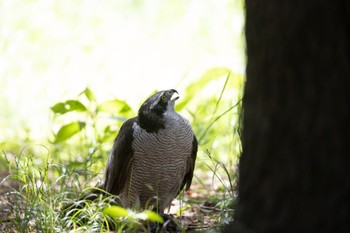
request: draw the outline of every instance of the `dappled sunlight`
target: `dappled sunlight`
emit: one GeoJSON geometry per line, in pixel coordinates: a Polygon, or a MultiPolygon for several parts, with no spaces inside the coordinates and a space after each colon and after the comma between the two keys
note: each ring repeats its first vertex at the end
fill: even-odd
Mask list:
{"type": "MultiPolygon", "coordinates": [[[[84,225],[76,217],[62,216],[62,205],[68,203],[80,205],[81,195],[99,186],[104,178],[106,163],[115,138],[125,120],[137,115],[140,106],[154,91],[174,88],[180,93],[175,105],[176,111],[188,119],[198,140],[199,146],[191,189],[182,193],[175,199],[169,212],[183,229],[212,229],[232,219],[231,204],[237,199],[235,193],[237,161],[242,150],[240,138],[245,61],[242,35],[244,19],[242,0],[206,1],[195,0],[165,1],[113,1],[2,0],[0,4],[0,151],[0,193],[4,194],[0,199],[0,227],[24,232],[29,229],[33,232],[54,229],[58,231],[67,230],[84,225]]],[[[110,219],[121,228],[144,228],[142,221],[149,219],[144,213],[127,210],[127,214],[116,218],[103,212],[103,208],[114,198],[111,194],[107,199],[101,195],[99,201],[84,200],[86,206],[78,216],[86,224],[82,229],[104,230],[110,219]]]]}
{"type": "Polygon", "coordinates": [[[242,41],[243,14],[240,1],[185,1],[168,1],[161,4],[157,1],[138,2],[100,1],[26,1],[4,0],[0,6],[1,13],[0,30],[0,111],[4,113],[0,126],[2,132],[8,132],[14,129],[19,130],[25,125],[31,129],[32,134],[39,137],[48,127],[48,110],[51,105],[63,98],[73,98],[88,85],[100,99],[115,98],[126,100],[136,110],[144,98],[156,89],[177,88],[181,94],[182,89],[202,75],[206,70],[214,66],[226,66],[237,72],[242,72],[244,68],[242,41]]]}

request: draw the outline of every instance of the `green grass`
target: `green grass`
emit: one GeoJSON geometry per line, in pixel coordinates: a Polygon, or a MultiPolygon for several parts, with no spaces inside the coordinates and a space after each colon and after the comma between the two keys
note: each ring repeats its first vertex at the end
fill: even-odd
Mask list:
{"type": "Polygon", "coordinates": [[[106,207],[110,206],[112,196],[104,195],[98,195],[97,199],[93,201],[89,200],[79,200],[83,193],[87,193],[91,192],[91,188],[82,189],[82,185],[79,181],[79,175],[75,174],[65,174],[66,169],[61,165],[53,164],[48,155],[46,161],[37,162],[35,156],[22,153],[19,157],[15,156],[12,162],[5,153],[4,157],[10,170],[10,174],[1,181],[1,185],[6,183],[8,191],[3,194],[3,199],[1,205],[8,215],[0,220],[2,224],[7,223],[8,231],[25,232],[63,232],[71,230],[88,231],[107,232],[111,229],[127,229],[130,231],[137,229],[148,229],[143,225],[141,220],[153,220],[155,216],[149,213],[138,214],[134,213],[126,216],[110,217],[119,212],[113,210],[105,213],[106,207]],[[74,208],[63,211],[65,206],[71,204],[85,207],[83,208],[74,208]]]}
{"type": "MultiPolygon", "coordinates": [[[[114,138],[123,121],[135,114],[126,102],[118,100],[110,100],[100,103],[91,90],[87,88],[75,99],[65,100],[52,106],[52,135],[40,144],[36,144],[27,137],[23,139],[18,138],[0,142],[2,153],[0,157],[0,228],[7,232],[65,232],[73,230],[77,232],[85,232],[89,231],[106,232],[115,227],[119,233],[123,230],[132,232],[138,229],[145,232],[149,231],[145,222],[155,220],[151,214],[128,210],[114,209],[109,213],[105,208],[110,206],[112,196],[100,195],[96,201],[78,200],[84,193],[88,193],[103,177],[104,167],[114,138]],[[85,207],[81,209],[63,213],[62,208],[71,203],[85,207]]],[[[179,195],[180,204],[176,208],[174,218],[183,229],[202,229],[213,230],[231,220],[233,212],[231,208],[236,198],[235,189],[237,160],[241,151],[240,134],[241,99],[243,83],[243,77],[232,74],[227,68],[219,67],[210,70],[185,90],[183,101],[178,103],[177,110],[189,118],[200,143],[193,182],[190,192],[179,195]],[[211,87],[213,82],[219,89],[212,95],[198,95],[211,87]]]]}
{"type": "MultiPolygon", "coordinates": [[[[91,188],[86,188],[90,183],[89,174],[94,174],[87,171],[88,180],[85,180],[83,174],[70,172],[65,166],[53,163],[48,153],[46,156],[46,160],[42,161],[34,155],[23,153],[19,156],[15,156],[11,159],[6,159],[10,174],[1,181],[1,185],[6,184],[11,188],[2,196],[5,201],[0,204],[8,210],[9,215],[1,220],[2,224],[6,222],[10,233],[13,229],[17,232],[59,232],[73,230],[81,232],[91,231],[106,232],[112,227],[119,229],[129,229],[131,232],[136,229],[148,231],[139,219],[133,219],[122,217],[115,219],[103,214],[103,209],[108,205],[110,197],[101,197],[96,201],[78,201],[82,194],[91,191],[91,188]],[[84,209],[80,209],[73,215],[62,215],[62,207],[72,203],[83,205],[84,209]]],[[[225,165],[215,160],[208,155],[209,159],[204,162],[211,172],[210,177],[213,186],[216,179],[221,185],[212,190],[208,190],[208,183],[201,178],[201,173],[208,173],[208,170],[204,171],[196,170],[197,177],[194,181],[194,192],[205,194],[201,197],[178,197],[183,199],[180,206],[183,211],[178,213],[180,217],[182,214],[186,216],[186,210],[196,214],[194,220],[198,221],[196,227],[201,228],[213,227],[207,223],[218,225],[226,223],[230,218],[232,214],[229,205],[233,201],[232,196],[234,184],[225,165]],[[196,191],[195,187],[203,187],[196,191]],[[202,180],[202,184],[197,182],[202,180]]],[[[7,158],[6,153],[3,157],[7,158]]]]}

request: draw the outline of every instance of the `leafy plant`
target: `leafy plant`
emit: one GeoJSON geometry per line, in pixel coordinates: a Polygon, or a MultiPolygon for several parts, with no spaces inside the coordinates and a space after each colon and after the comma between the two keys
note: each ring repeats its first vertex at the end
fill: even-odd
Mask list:
{"type": "MultiPolygon", "coordinates": [[[[74,176],[64,173],[61,165],[53,164],[48,153],[45,161],[40,161],[32,155],[28,154],[25,150],[19,156],[15,156],[13,161],[10,161],[5,153],[3,156],[9,167],[13,167],[9,175],[0,181],[0,185],[7,183],[11,184],[11,191],[4,193],[6,206],[11,214],[5,218],[0,219],[0,223],[8,223],[9,227],[7,229],[16,229],[17,232],[59,232],[72,230],[105,232],[115,228],[119,232],[125,231],[130,232],[140,229],[147,233],[146,227],[142,223],[143,221],[158,222],[162,224],[163,220],[157,213],[150,211],[136,212],[117,206],[112,206],[109,204],[114,197],[110,195],[99,195],[97,199],[93,201],[87,200],[78,200],[77,196],[71,194],[67,187],[71,183],[75,183],[78,176],[74,176]],[[75,214],[62,215],[62,207],[67,203],[77,203],[85,208],[73,209],[75,214]],[[54,180],[49,177],[58,171],[62,174],[54,180]]],[[[74,194],[87,192],[91,192],[91,188],[83,190],[78,186],[74,194]]],[[[45,151],[47,148],[40,146],[45,151]]]]}
{"type": "Polygon", "coordinates": [[[87,88],[75,99],[68,100],[54,104],[51,109],[54,114],[53,120],[54,130],[52,142],[54,146],[53,153],[59,158],[61,163],[71,165],[70,169],[79,170],[79,173],[83,174],[86,180],[89,173],[93,178],[96,172],[102,170],[105,165],[105,161],[110,149],[112,142],[116,135],[119,128],[123,121],[134,114],[130,106],[124,101],[116,99],[109,100],[99,103],[91,89],[87,88]]]}
{"type": "Polygon", "coordinates": [[[212,199],[208,202],[214,204],[207,209],[215,213],[219,211],[218,217],[214,214],[211,216],[216,216],[215,222],[226,223],[232,218],[233,213],[232,208],[232,204],[236,199],[236,165],[241,152],[241,147],[240,134],[241,130],[242,100],[244,80],[243,76],[232,73],[230,69],[223,67],[214,67],[206,72],[194,83],[187,87],[185,96],[187,98],[177,106],[183,111],[186,109],[192,118],[191,122],[200,145],[200,149],[197,157],[196,170],[201,172],[195,174],[197,182],[203,185],[203,189],[208,189],[208,183],[203,180],[207,178],[202,174],[208,174],[211,178],[211,194],[205,199],[212,199]]]}
{"type": "MultiPolygon", "coordinates": [[[[0,187],[6,184],[10,184],[11,190],[3,195],[3,199],[11,214],[0,221],[11,223],[12,228],[19,232],[58,232],[71,230],[88,231],[107,231],[114,228],[119,232],[137,229],[147,231],[143,221],[160,221],[159,216],[152,212],[137,212],[110,205],[112,196],[100,196],[95,202],[87,200],[83,203],[85,207],[79,210],[77,215],[71,216],[67,215],[62,217],[60,210],[63,204],[78,202],[80,194],[90,190],[84,187],[95,186],[98,181],[100,172],[104,170],[107,157],[114,139],[120,127],[125,120],[136,115],[125,101],[113,99],[100,102],[91,89],[87,88],[75,98],[61,101],[51,106],[53,131],[49,146],[34,145],[30,140],[25,141],[27,145],[20,153],[3,153],[1,160],[9,171],[9,175],[0,181],[0,187]]],[[[226,223],[232,216],[231,205],[235,200],[236,163],[241,151],[240,137],[242,112],[241,107],[242,92],[244,79],[241,75],[235,74],[225,67],[215,67],[206,72],[196,81],[184,89],[175,108],[190,120],[200,144],[193,183],[197,183],[194,192],[206,190],[208,194],[204,200],[189,200],[188,196],[180,197],[181,203],[178,215],[196,208],[200,209],[198,213],[203,215],[203,219],[199,223],[204,225],[207,215],[216,223],[226,223]],[[206,206],[207,201],[211,206],[206,206]]]]}
{"type": "Polygon", "coordinates": [[[134,114],[130,106],[124,101],[116,99],[110,100],[100,103],[98,103],[94,94],[89,88],[86,88],[79,96],[76,100],[68,100],[64,102],[60,102],[51,107],[52,112],[55,114],[54,120],[64,117],[68,123],[61,126],[57,133],[54,134],[54,143],[60,143],[69,139],[81,131],[86,130],[86,133],[93,133],[97,143],[102,143],[108,141],[110,138],[110,134],[117,132],[111,129],[111,124],[99,126],[99,124],[103,118],[105,119],[109,117],[113,119],[118,119],[120,122],[134,114]],[[88,103],[83,104],[83,97],[85,97],[88,103]],[[101,127],[105,127],[102,130],[103,133],[101,135],[101,127]],[[75,112],[75,115],[71,114],[75,112]]]}

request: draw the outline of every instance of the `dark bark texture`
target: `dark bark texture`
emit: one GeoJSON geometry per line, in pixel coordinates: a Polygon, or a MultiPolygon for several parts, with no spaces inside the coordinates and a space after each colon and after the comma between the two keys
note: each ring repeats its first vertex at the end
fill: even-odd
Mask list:
{"type": "Polygon", "coordinates": [[[243,152],[239,167],[239,197],[234,221],[225,232],[294,232],[350,232],[350,107],[350,0],[326,1],[322,0],[297,1],[246,0],[246,34],[248,63],[247,68],[247,79],[243,104],[244,111],[243,130],[243,152]]]}

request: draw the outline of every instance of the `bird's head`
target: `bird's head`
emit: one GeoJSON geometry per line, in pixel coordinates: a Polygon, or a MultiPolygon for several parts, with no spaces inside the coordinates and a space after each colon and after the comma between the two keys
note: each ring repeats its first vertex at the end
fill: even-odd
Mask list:
{"type": "Polygon", "coordinates": [[[164,113],[168,111],[169,112],[174,112],[174,108],[175,102],[179,97],[177,94],[174,98],[174,93],[178,94],[177,90],[171,89],[169,90],[159,91],[147,99],[142,105],[139,110],[138,115],[138,119],[141,127],[149,132],[153,132],[159,129],[164,128],[164,113]]]}

